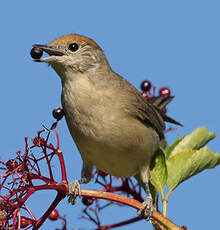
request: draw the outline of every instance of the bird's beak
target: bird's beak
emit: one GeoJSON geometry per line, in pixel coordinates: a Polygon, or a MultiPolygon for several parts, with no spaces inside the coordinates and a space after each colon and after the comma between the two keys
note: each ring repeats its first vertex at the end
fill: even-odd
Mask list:
{"type": "Polygon", "coordinates": [[[56,61],[58,56],[63,56],[65,53],[59,49],[55,47],[46,45],[34,44],[33,46],[34,48],[38,48],[50,55],[50,56],[44,58],[34,59],[34,61],[39,62],[46,62],[50,63],[51,62],[56,61]]]}

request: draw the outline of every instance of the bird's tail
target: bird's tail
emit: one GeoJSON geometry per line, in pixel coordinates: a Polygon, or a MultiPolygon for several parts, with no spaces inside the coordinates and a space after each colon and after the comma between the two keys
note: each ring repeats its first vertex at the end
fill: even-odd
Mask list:
{"type": "Polygon", "coordinates": [[[167,104],[169,104],[172,100],[175,97],[173,96],[157,96],[155,97],[151,97],[147,99],[146,99],[148,103],[150,103],[154,105],[157,109],[158,111],[161,115],[163,117],[164,121],[175,124],[180,126],[184,126],[182,124],[170,117],[166,115],[166,108],[167,104]]]}

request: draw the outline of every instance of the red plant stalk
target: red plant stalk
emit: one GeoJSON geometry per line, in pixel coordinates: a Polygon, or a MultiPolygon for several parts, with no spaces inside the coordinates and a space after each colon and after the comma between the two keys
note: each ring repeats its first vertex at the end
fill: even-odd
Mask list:
{"type": "Polygon", "coordinates": [[[25,137],[25,152],[23,156],[20,152],[17,152],[17,156],[16,160],[10,160],[6,162],[0,162],[4,166],[0,168],[3,172],[0,176],[3,180],[0,185],[0,189],[1,193],[0,198],[0,211],[2,211],[6,214],[7,226],[11,225],[15,229],[21,229],[21,216],[20,209],[23,208],[30,215],[34,229],[38,229],[50,214],[52,210],[56,208],[57,204],[65,197],[68,192],[67,177],[63,155],[59,148],[59,138],[56,126],[57,122],[52,125],[51,129],[47,130],[48,134],[45,140],[41,135],[45,131],[39,131],[37,137],[33,141],[34,145],[28,147],[28,139],[25,137]],[[36,191],[45,190],[55,190],[58,192],[56,197],[45,213],[37,221],[29,208],[25,203],[36,191]],[[57,155],[60,163],[61,175],[61,183],[56,182],[53,177],[51,162],[54,155],[57,155]],[[49,178],[43,175],[40,170],[39,162],[45,159],[49,174],[49,178]],[[57,148],[54,148],[52,144],[48,144],[49,137],[52,130],[55,130],[57,144],[57,148]],[[37,158],[34,154],[29,152],[39,147],[42,149],[43,157],[37,158]],[[44,183],[41,185],[34,185],[33,183],[35,179],[44,183]],[[47,150],[52,150],[52,153],[48,153],[47,150]],[[4,184],[7,182],[8,186],[4,184]]]}

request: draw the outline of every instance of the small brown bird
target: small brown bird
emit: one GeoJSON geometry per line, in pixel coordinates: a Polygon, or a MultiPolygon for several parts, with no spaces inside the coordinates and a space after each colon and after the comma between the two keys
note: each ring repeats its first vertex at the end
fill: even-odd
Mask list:
{"type": "Polygon", "coordinates": [[[159,146],[161,140],[164,140],[165,121],[171,122],[180,125],[179,123],[168,117],[157,107],[151,103],[147,102],[135,88],[127,81],[112,70],[102,50],[97,43],[91,39],[81,35],[75,34],[68,34],[54,40],[46,45],[33,45],[34,48],[43,50],[50,55],[48,57],[35,59],[38,62],[46,62],[50,64],[61,78],[62,84],[62,104],[69,130],[79,150],[83,161],[82,178],[79,180],[71,182],[69,186],[70,195],[70,201],[74,203],[74,195],[75,189],[80,189],[80,184],[89,182],[91,178],[92,170],[94,166],[103,171],[109,174],[120,177],[139,176],[140,180],[145,186],[145,190],[148,194],[139,213],[148,218],[151,216],[153,209],[153,203],[151,194],[149,189],[150,169],[149,169],[152,157],[159,146]]]}

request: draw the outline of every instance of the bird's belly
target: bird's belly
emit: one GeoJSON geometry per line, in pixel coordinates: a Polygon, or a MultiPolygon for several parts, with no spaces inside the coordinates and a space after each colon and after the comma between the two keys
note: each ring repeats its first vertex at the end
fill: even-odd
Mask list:
{"type": "Polygon", "coordinates": [[[96,144],[93,148],[87,149],[87,150],[84,155],[84,151],[81,151],[82,158],[94,165],[99,169],[111,175],[122,177],[126,177],[136,175],[141,167],[143,163],[148,157],[143,153],[138,152],[126,149],[120,149],[120,147],[117,151],[114,146],[112,149],[110,146],[104,146],[96,144]]]}
{"type": "Polygon", "coordinates": [[[151,158],[155,151],[159,143],[159,139],[155,131],[150,128],[142,127],[141,128],[136,125],[136,129],[130,129],[122,128],[120,132],[112,133],[105,133],[108,131],[104,130],[94,137],[92,136],[81,137],[79,142],[75,140],[75,141],[84,161],[86,161],[95,166],[99,169],[109,174],[116,176],[122,177],[126,177],[135,175],[139,172],[142,167],[149,167],[151,158]]]}

